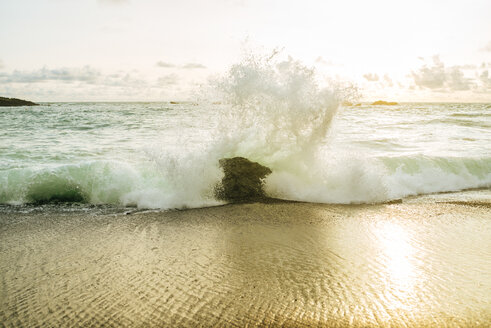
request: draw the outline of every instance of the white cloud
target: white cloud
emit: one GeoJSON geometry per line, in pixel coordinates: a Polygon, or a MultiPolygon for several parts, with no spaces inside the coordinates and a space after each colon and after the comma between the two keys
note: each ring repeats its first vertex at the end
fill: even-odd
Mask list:
{"type": "Polygon", "coordinates": [[[387,86],[392,87],[394,86],[394,84],[392,80],[387,73],[386,75],[385,73],[384,78],[385,83],[386,81],[387,86]]]}
{"type": "Polygon", "coordinates": [[[479,77],[479,78],[485,89],[491,89],[491,77],[488,70],[484,70],[486,71],[483,71],[479,77]]]}
{"type": "Polygon", "coordinates": [[[182,65],[181,68],[186,69],[204,69],[207,67],[202,64],[198,63],[189,63],[182,65]]]}
{"type": "Polygon", "coordinates": [[[53,86],[62,84],[64,85],[76,83],[80,85],[94,85],[112,87],[143,87],[148,86],[148,82],[144,78],[140,78],[131,72],[121,72],[105,75],[98,70],[90,66],[83,66],[85,67],[59,68],[51,69],[44,67],[38,70],[28,71],[20,71],[16,70],[10,73],[0,73],[0,82],[6,85],[25,84],[35,85],[46,84],[53,86]]]}
{"type": "Polygon", "coordinates": [[[337,66],[333,61],[324,59],[322,56],[320,56],[316,58],[315,63],[327,66],[337,66]]]}
{"type": "Polygon", "coordinates": [[[4,66],[3,62],[0,58],[0,68],[1,70],[4,66]]]}
{"type": "Polygon", "coordinates": [[[63,81],[68,82],[77,81],[89,83],[93,83],[100,78],[101,74],[99,71],[89,66],[85,66],[80,68],[61,68],[51,69],[44,67],[38,70],[30,71],[20,71],[16,70],[9,74],[7,73],[0,74],[0,81],[7,83],[30,83],[50,81],[63,81]]]}
{"type": "Polygon", "coordinates": [[[128,87],[132,88],[139,87],[147,87],[148,83],[145,79],[137,77],[130,73],[126,72],[120,72],[120,73],[104,76],[99,80],[95,83],[102,86],[115,87],[128,87]]]}
{"type": "Polygon", "coordinates": [[[189,97],[192,91],[189,72],[183,72],[183,79],[181,84],[181,76],[175,73],[159,76],[152,72],[134,70],[110,72],[104,72],[90,66],[82,67],[60,68],[44,68],[28,71],[14,71],[8,72],[0,71],[0,94],[13,97],[18,96],[39,101],[117,101],[164,100],[189,97]]]}
{"type": "Polygon", "coordinates": [[[478,66],[476,65],[458,65],[447,67],[445,65],[438,56],[434,56],[430,65],[426,63],[416,72],[412,71],[411,76],[415,85],[413,86],[418,88],[438,92],[450,92],[454,91],[461,92],[470,92],[480,94],[488,94],[491,90],[491,81],[487,68],[485,71],[486,64],[478,66]],[[469,72],[469,76],[466,76],[465,71],[469,72]]]}
{"type": "Polygon", "coordinates": [[[435,89],[442,88],[445,82],[445,71],[444,64],[440,61],[439,56],[433,56],[433,65],[429,67],[425,64],[420,68],[418,72],[412,72],[412,76],[416,85],[423,88],[435,89]]]}
{"type": "Polygon", "coordinates": [[[368,74],[364,74],[363,77],[367,80],[371,82],[374,82],[379,80],[379,76],[377,74],[367,73],[368,74]]]}
{"type": "Polygon", "coordinates": [[[456,66],[447,69],[446,78],[446,84],[451,90],[458,91],[469,90],[472,83],[470,78],[466,78],[460,68],[456,66]]]}
{"type": "Polygon", "coordinates": [[[162,61],[158,61],[156,64],[156,66],[164,68],[170,68],[175,67],[175,65],[171,63],[162,61]]]}
{"type": "Polygon", "coordinates": [[[200,63],[192,62],[183,64],[178,66],[178,65],[169,62],[159,61],[156,64],[156,66],[163,68],[170,68],[189,69],[204,69],[208,68],[204,65],[200,63]]]}
{"type": "Polygon", "coordinates": [[[477,65],[471,64],[466,64],[462,65],[458,65],[454,67],[458,67],[459,69],[466,70],[475,70],[477,67],[477,65]]]}
{"type": "Polygon", "coordinates": [[[178,76],[175,74],[171,74],[163,76],[157,79],[159,80],[157,81],[159,85],[163,85],[167,86],[172,85],[176,85],[178,82],[178,76]]]}

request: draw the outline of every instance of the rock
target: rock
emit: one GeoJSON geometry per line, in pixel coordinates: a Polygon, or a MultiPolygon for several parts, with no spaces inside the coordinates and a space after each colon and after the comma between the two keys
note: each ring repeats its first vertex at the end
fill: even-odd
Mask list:
{"type": "Polygon", "coordinates": [[[376,101],[371,104],[372,105],[398,105],[398,103],[396,102],[390,102],[379,100],[380,101],[376,101]]]}
{"type": "Polygon", "coordinates": [[[34,106],[38,105],[38,104],[28,101],[15,98],[10,98],[0,97],[0,106],[6,107],[15,106],[34,106]]]}
{"type": "Polygon", "coordinates": [[[236,157],[232,158],[224,158],[219,161],[219,165],[223,170],[224,176],[220,184],[215,189],[215,196],[217,199],[235,202],[241,202],[254,200],[258,200],[266,198],[263,188],[264,182],[264,178],[272,172],[269,168],[257,163],[242,157],[236,157]]]}
{"type": "Polygon", "coordinates": [[[360,103],[357,103],[355,104],[348,101],[344,101],[343,103],[342,101],[342,106],[349,107],[359,107],[363,104],[360,103]]]}

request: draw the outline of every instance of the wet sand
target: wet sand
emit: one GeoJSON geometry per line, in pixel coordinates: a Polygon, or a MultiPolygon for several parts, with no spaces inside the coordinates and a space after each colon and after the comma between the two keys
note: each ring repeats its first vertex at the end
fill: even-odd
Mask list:
{"type": "Polygon", "coordinates": [[[330,327],[405,326],[486,327],[491,321],[491,214],[489,202],[437,202],[433,201],[375,205],[332,205],[286,202],[231,205],[182,211],[118,213],[44,211],[0,213],[0,326],[12,327],[163,326],[172,327],[242,326],[330,327]]]}

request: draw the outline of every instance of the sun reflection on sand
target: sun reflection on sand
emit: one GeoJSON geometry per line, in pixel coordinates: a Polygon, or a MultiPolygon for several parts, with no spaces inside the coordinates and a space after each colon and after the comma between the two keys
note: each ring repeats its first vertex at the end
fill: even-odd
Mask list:
{"type": "Polygon", "coordinates": [[[385,282],[386,296],[390,299],[393,309],[408,309],[414,306],[411,301],[413,297],[417,283],[418,270],[414,265],[414,260],[417,250],[411,242],[411,233],[401,225],[389,221],[385,221],[376,225],[374,233],[378,240],[379,252],[378,257],[379,263],[383,264],[383,271],[385,282]]]}

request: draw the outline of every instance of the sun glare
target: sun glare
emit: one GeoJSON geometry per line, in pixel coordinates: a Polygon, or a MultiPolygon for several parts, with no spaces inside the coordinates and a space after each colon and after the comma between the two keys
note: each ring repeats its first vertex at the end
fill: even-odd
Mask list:
{"type": "Polygon", "coordinates": [[[405,302],[413,293],[416,282],[417,271],[413,264],[416,250],[411,243],[411,238],[410,233],[400,225],[392,222],[381,222],[375,229],[375,234],[378,239],[380,248],[379,249],[378,259],[385,271],[385,286],[387,291],[387,295],[394,299],[391,302],[395,308],[407,308],[410,302],[405,302]]]}

